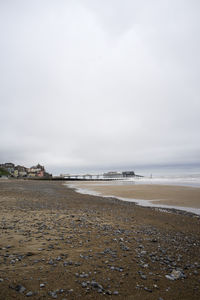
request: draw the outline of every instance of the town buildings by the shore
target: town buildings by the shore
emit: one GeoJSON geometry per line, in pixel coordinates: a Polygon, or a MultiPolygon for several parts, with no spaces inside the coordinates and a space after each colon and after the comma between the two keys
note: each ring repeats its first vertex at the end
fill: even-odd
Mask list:
{"type": "Polygon", "coordinates": [[[0,177],[3,176],[5,176],[6,173],[4,172],[7,172],[7,176],[17,178],[50,178],[53,176],[47,172],[46,173],[45,167],[39,164],[39,163],[35,166],[28,168],[24,166],[18,165],[14,166],[16,165],[12,163],[2,163],[4,164],[0,164],[0,169],[3,171],[1,172],[0,173],[0,177]],[[2,176],[1,174],[2,173],[2,176]]]}

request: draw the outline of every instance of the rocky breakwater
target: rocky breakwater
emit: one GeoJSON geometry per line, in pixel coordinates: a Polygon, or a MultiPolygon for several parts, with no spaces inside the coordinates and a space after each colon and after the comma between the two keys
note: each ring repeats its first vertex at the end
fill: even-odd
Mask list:
{"type": "Polygon", "coordinates": [[[1,206],[0,223],[0,299],[94,299],[196,299],[200,299],[200,220],[198,216],[174,211],[168,213],[148,208],[138,207],[131,203],[126,203],[115,200],[79,194],[57,182],[39,182],[10,181],[0,183],[0,202],[1,206]]]}

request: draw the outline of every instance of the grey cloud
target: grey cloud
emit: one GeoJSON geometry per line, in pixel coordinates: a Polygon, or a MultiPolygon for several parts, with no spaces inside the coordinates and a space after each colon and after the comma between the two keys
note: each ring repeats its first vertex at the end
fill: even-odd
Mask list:
{"type": "Polygon", "coordinates": [[[96,169],[111,167],[115,168],[147,164],[200,163],[199,153],[200,147],[199,135],[200,123],[199,116],[200,104],[199,100],[200,40],[199,36],[200,22],[198,17],[199,1],[122,1],[48,1],[0,1],[0,78],[1,82],[0,93],[0,111],[1,121],[0,138],[1,142],[0,155],[2,161],[13,161],[17,163],[25,163],[30,165],[36,161],[46,164],[51,170],[96,169]]]}

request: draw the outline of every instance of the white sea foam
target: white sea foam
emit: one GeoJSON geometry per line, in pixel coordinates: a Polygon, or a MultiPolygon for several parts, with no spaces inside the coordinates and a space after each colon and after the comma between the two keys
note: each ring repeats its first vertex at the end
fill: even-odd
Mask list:
{"type": "Polygon", "coordinates": [[[200,175],[198,174],[191,175],[185,174],[187,175],[175,175],[148,177],[144,177],[132,178],[125,180],[128,182],[133,182],[137,184],[150,184],[169,185],[189,186],[194,187],[200,187],[200,175]]]}

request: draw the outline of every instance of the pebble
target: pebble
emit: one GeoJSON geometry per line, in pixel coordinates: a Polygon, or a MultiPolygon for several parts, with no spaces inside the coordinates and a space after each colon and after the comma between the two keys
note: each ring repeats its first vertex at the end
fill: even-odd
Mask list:
{"type": "Polygon", "coordinates": [[[118,295],[120,293],[118,291],[114,291],[113,294],[114,295],[118,295]]]}
{"type": "Polygon", "coordinates": [[[151,242],[153,243],[157,243],[158,242],[157,239],[152,239],[151,242]]]}
{"type": "Polygon", "coordinates": [[[99,287],[99,284],[97,282],[93,281],[91,281],[91,286],[97,288],[99,287]]]}
{"type": "Polygon", "coordinates": [[[28,297],[33,296],[33,292],[31,291],[30,291],[25,295],[28,297]]]}
{"type": "Polygon", "coordinates": [[[42,283],[40,284],[40,288],[42,288],[46,286],[44,285],[46,284],[42,283]]]}
{"type": "Polygon", "coordinates": [[[63,265],[65,266],[70,265],[70,266],[74,264],[73,263],[72,261],[64,261],[63,265]]]}
{"type": "Polygon", "coordinates": [[[81,284],[83,288],[87,287],[87,283],[86,282],[82,282],[81,284]]]}
{"type": "Polygon", "coordinates": [[[35,254],[31,252],[28,252],[27,251],[26,256],[33,256],[35,254]]]}
{"type": "Polygon", "coordinates": [[[111,295],[112,295],[112,293],[109,289],[108,291],[107,289],[106,294],[111,295]]]}
{"type": "Polygon", "coordinates": [[[25,287],[21,285],[17,285],[15,288],[16,291],[22,293],[27,289],[25,287]]]}
{"type": "Polygon", "coordinates": [[[148,292],[152,293],[152,290],[147,287],[144,287],[144,290],[148,292]]]}
{"type": "Polygon", "coordinates": [[[63,259],[59,256],[55,259],[58,261],[62,260],[63,259]]]}
{"type": "Polygon", "coordinates": [[[49,293],[48,293],[52,298],[56,299],[57,297],[57,295],[55,291],[49,291],[49,293]]]}
{"type": "Polygon", "coordinates": [[[0,278],[0,282],[3,282],[5,280],[2,278],[0,278]]]}
{"type": "Polygon", "coordinates": [[[183,274],[180,270],[174,270],[170,273],[172,274],[166,275],[165,276],[166,278],[173,281],[173,280],[182,279],[180,278],[185,278],[184,272],[183,274]]]}

